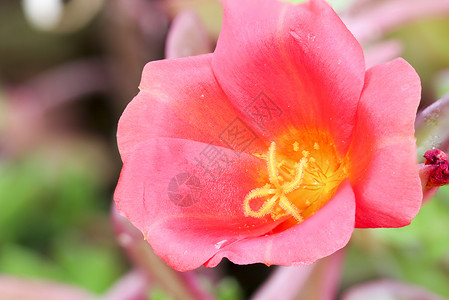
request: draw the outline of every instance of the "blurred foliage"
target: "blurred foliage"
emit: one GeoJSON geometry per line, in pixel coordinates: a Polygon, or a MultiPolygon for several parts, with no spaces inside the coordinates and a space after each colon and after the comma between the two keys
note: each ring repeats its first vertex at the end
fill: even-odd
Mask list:
{"type": "MultiPolygon", "coordinates": [[[[350,6],[354,1],[355,0],[327,0],[328,3],[332,6],[334,10],[338,12],[342,11],[346,8],[350,6]]],[[[296,4],[301,3],[307,1],[305,0],[281,0],[283,1],[290,2],[296,4]]]]}
{"type": "Polygon", "coordinates": [[[173,298],[168,295],[167,294],[163,289],[159,288],[152,288],[148,295],[148,299],[151,300],[174,300],[173,298]]]}
{"type": "MultiPolygon", "coordinates": [[[[33,28],[27,23],[20,6],[20,1],[0,1],[0,273],[50,279],[77,285],[99,294],[110,287],[129,267],[116,242],[109,220],[109,209],[121,162],[118,156],[114,136],[121,108],[130,101],[137,88],[141,69],[147,60],[161,58],[162,40],[165,36],[169,20],[182,10],[191,9],[197,12],[213,39],[217,38],[222,19],[220,4],[215,1],[176,0],[131,1],[143,6],[133,10],[130,0],[105,2],[105,6],[95,19],[76,32],[68,33],[43,32],[33,28]],[[114,62],[104,67],[112,79],[109,83],[110,92],[98,95],[95,104],[90,97],[70,98],[70,104],[64,103],[52,110],[43,113],[46,124],[36,141],[24,143],[17,153],[3,153],[3,143],[12,143],[4,138],[9,104],[20,99],[11,99],[8,91],[22,85],[54,67],[92,57],[114,62]],[[164,12],[161,3],[169,3],[164,12]]],[[[344,275],[343,288],[375,278],[395,278],[422,286],[449,298],[449,187],[441,189],[433,200],[426,204],[410,226],[396,229],[357,230],[348,248],[348,256],[344,275]]],[[[402,26],[382,38],[393,38],[401,41],[404,51],[402,56],[414,66],[423,81],[423,108],[449,91],[449,18],[442,17],[421,19],[402,26]]],[[[244,299],[267,277],[270,268],[257,266],[222,267],[224,279],[207,283],[218,300],[244,299]]],[[[149,292],[148,300],[170,300],[165,290],[154,288],[149,292]]],[[[343,11],[356,1],[330,0],[331,5],[338,11],[343,11]]],[[[32,120],[24,119],[29,127],[29,135],[35,135],[32,120]]],[[[286,0],[297,4],[305,0],[286,0]]]]}
{"type": "Polygon", "coordinates": [[[244,299],[242,287],[239,284],[234,278],[230,277],[226,277],[219,282],[216,288],[216,290],[215,295],[216,293],[217,300],[239,300],[244,299]]]}
{"type": "Polygon", "coordinates": [[[426,106],[437,99],[442,94],[435,90],[434,82],[439,72],[449,68],[449,40],[448,36],[449,28],[449,20],[446,16],[439,18],[429,18],[419,20],[401,27],[388,37],[398,38],[403,44],[404,51],[402,55],[416,70],[420,76],[423,86],[424,100],[421,104],[422,107],[426,106]]]}
{"type": "MultiPolygon", "coordinates": [[[[106,113],[110,119],[117,120],[118,116],[111,116],[112,111],[89,114],[79,114],[92,108],[92,100],[85,98],[76,99],[77,103],[60,107],[51,111],[43,111],[45,126],[36,126],[34,119],[24,119],[29,136],[38,135],[37,141],[30,139],[22,143],[18,153],[2,153],[4,147],[0,144],[0,182],[0,273],[49,279],[77,285],[97,293],[104,292],[126,271],[127,265],[117,244],[109,221],[109,206],[112,199],[112,187],[115,183],[120,162],[111,160],[116,151],[112,137],[115,129],[111,126],[104,131],[104,122],[100,122],[106,113]],[[35,127],[44,128],[42,132],[34,132],[35,127]],[[75,122],[71,121],[74,117],[82,118],[75,122]],[[107,134],[98,137],[99,132],[107,134]]],[[[3,82],[14,89],[14,84],[29,80],[52,67],[81,58],[100,54],[101,44],[92,41],[92,37],[98,33],[98,28],[94,23],[77,32],[70,34],[56,34],[35,30],[25,20],[19,1],[0,2],[0,75],[3,82]]],[[[8,94],[0,93],[0,143],[6,143],[17,137],[1,131],[11,129],[7,115],[12,112],[9,107],[18,99],[9,98],[8,94]]],[[[36,101],[52,99],[28,99],[36,101]]],[[[17,110],[22,106],[13,106],[17,110]]]]}
{"type": "Polygon", "coordinates": [[[54,155],[43,155],[52,151],[34,153],[16,161],[3,162],[0,166],[0,244],[0,271],[17,275],[47,278],[77,284],[95,292],[102,292],[112,284],[124,271],[124,265],[111,231],[108,218],[108,202],[103,200],[102,183],[97,172],[93,172],[91,168],[95,165],[87,155],[71,158],[64,157],[59,167],[54,155]]]}
{"type": "Polygon", "coordinates": [[[434,83],[436,95],[436,98],[441,99],[444,95],[449,94],[449,71],[447,70],[441,72],[436,75],[436,79],[434,83]]]}
{"type": "Polygon", "coordinates": [[[403,280],[426,288],[445,297],[449,297],[449,239],[449,187],[442,187],[432,201],[425,204],[410,226],[393,229],[358,229],[349,247],[344,278],[344,285],[349,286],[356,283],[378,278],[389,278],[403,280]]]}
{"type": "Polygon", "coordinates": [[[49,33],[33,29],[26,21],[18,1],[5,2],[0,5],[0,76],[6,77],[12,81],[18,81],[36,74],[52,66],[55,66],[69,60],[86,55],[92,52],[94,44],[90,43],[88,39],[91,32],[86,29],[74,33],[65,35],[49,33]]]}
{"type": "MultiPolygon", "coordinates": [[[[230,277],[226,277],[221,280],[215,285],[210,282],[209,278],[204,278],[203,285],[208,287],[208,288],[216,298],[218,300],[240,300],[244,299],[244,292],[242,288],[239,284],[234,278],[230,277]]],[[[148,299],[151,300],[175,300],[167,294],[164,290],[158,287],[153,287],[148,294],[148,299]]]]}

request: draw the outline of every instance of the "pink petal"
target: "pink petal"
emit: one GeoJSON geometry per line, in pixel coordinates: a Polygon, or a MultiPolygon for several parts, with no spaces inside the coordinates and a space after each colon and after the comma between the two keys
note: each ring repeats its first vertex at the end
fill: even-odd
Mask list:
{"type": "Polygon", "coordinates": [[[367,71],[364,88],[359,105],[357,124],[349,155],[351,167],[351,177],[357,201],[356,220],[356,227],[398,227],[408,225],[421,207],[422,194],[416,159],[416,150],[414,134],[414,121],[420,98],[420,80],[413,68],[402,59],[397,59],[372,68],[367,71]]]}
{"type": "Polygon", "coordinates": [[[140,229],[156,253],[172,267],[183,271],[196,268],[203,264],[222,248],[229,244],[248,237],[262,235],[272,230],[277,224],[270,217],[260,218],[244,217],[243,198],[253,189],[263,186],[268,180],[258,173],[266,167],[265,162],[247,154],[234,152],[228,149],[181,139],[159,138],[149,140],[136,146],[132,154],[124,160],[124,165],[114,197],[116,202],[118,211],[140,229]],[[214,150],[220,151],[220,161],[224,162],[226,156],[229,161],[229,165],[220,164],[224,169],[220,177],[213,166],[208,168],[214,176],[201,166],[209,166],[204,154],[214,150]],[[191,198],[175,198],[178,194],[183,195],[182,191],[176,191],[177,183],[185,180],[185,173],[190,179],[190,191],[197,189],[191,198]]]}
{"type": "Polygon", "coordinates": [[[291,128],[320,127],[330,131],[338,143],[337,146],[342,154],[347,150],[355,121],[357,103],[362,89],[365,69],[363,54],[360,46],[335,13],[324,1],[316,0],[297,5],[279,1],[257,0],[233,1],[224,1],[224,17],[222,29],[213,60],[213,69],[218,81],[234,106],[246,114],[245,119],[255,130],[264,134],[268,140],[274,140],[291,128]]]}
{"type": "Polygon", "coordinates": [[[317,260],[333,253],[345,246],[349,240],[354,228],[355,202],[354,195],[351,187],[349,181],[344,181],[335,196],[322,208],[314,215],[303,222],[291,228],[276,234],[263,235],[256,237],[249,237],[228,246],[218,253],[208,262],[206,266],[211,267],[215,266],[225,257],[237,264],[264,263],[268,265],[305,265],[310,264],[317,260]]]}
{"type": "MultiPolygon", "coordinates": [[[[173,60],[168,60],[151,62],[145,66],[140,87],[141,91],[127,107],[119,122],[117,136],[118,144],[122,158],[126,158],[138,144],[154,137],[166,137],[183,138],[208,143],[214,140],[224,146],[239,150],[232,147],[232,141],[226,135],[226,130],[233,126],[239,126],[241,131],[247,127],[238,117],[235,110],[229,102],[216,82],[210,66],[211,54],[173,60]]],[[[251,139],[255,137],[254,133],[248,131],[246,137],[251,139]]],[[[263,152],[267,151],[264,147],[263,152]]]]}

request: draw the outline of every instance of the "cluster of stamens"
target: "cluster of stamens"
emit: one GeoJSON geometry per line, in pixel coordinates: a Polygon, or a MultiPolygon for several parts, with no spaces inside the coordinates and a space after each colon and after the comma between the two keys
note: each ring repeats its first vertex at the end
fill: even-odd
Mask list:
{"type": "MultiPolygon", "coordinates": [[[[313,191],[317,191],[325,187],[327,182],[333,182],[340,179],[329,178],[326,174],[329,169],[329,160],[322,163],[328,167],[324,172],[317,163],[315,158],[310,155],[310,152],[305,150],[301,152],[302,156],[297,162],[281,159],[278,161],[276,155],[276,143],[272,142],[266,155],[256,154],[254,155],[267,161],[267,165],[269,181],[265,186],[251,190],[246,196],[244,200],[244,210],[245,216],[250,216],[260,218],[270,214],[273,221],[288,216],[293,216],[299,224],[304,221],[303,210],[311,205],[316,200],[307,198],[303,200],[302,208],[300,210],[295,203],[295,196],[290,196],[294,201],[289,200],[288,195],[299,189],[313,191]],[[251,206],[252,199],[265,198],[265,200],[258,210],[253,210],[251,206]],[[304,180],[304,174],[307,174],[307,180],[304,180]]],[[[296,152],[300,150],[299,143],[295,142],[292,147],[296,152]]],[[[319,145],[315,143],[312,151],[318,152],[320,149],[319,145]]],[[[313,198],[319,198],[322,193],[316,193],[313,198]]]]}

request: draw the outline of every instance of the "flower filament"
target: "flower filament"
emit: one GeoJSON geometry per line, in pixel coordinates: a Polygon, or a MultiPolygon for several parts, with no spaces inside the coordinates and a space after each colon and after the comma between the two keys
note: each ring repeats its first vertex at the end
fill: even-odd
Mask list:
{"type": "Polygon", "coordinates": [[[310,144],[310,151],[300,147],[299,143],[294,141],[292,151],[293,155],[285,156],[276,153],[276,142],[271,142],[267,155],[255,154],[253,155],[267,161],[267,167],[269,182],[262,187],[251,190],[245,197],[244,202],[244,212],[246,216],[261,218],[269,214],[274,221],[284,217],[291,216],[299,223],[303,222],[305,218],[309,217],[328,201],[334,194],[339,184],[345,177],[345,169],[340,160],[336,158],[335,152],[335,148],[327,146],[323,152],[320,146],[317,142],[310,144]],[[255,203],[258,198],[265,199],[258,209],[253,209],[255,203]]]}

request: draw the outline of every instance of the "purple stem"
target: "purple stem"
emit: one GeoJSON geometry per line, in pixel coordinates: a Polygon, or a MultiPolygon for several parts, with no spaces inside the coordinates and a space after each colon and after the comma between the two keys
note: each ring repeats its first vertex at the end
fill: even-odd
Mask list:
{"type": "Polygon", "coordinates": [[[419,113],[418,114],[416,118],[415,127],[419,127],[425,125],[425,123],[429,122],[429,120],[433,120],[436,117],[440,117],[440,112],[449,109],[449,94],[447,94],[439,100],[438,100],[424,109],[419,113]]]}
{"type": "Polygon", "coordinates": [[[336,299],[336,295],[338,291],[338,288],[340,284],[342,269],[344,264],[345,254],[345,250],[343,249],[326,258],[329,259],[328,260],[323,271],[321,278],[321,297],[318,299],[325,300],[332,300],[336,299]]]}
{"type": "Polygon", "coordinates": [[[147,275],[143,271],[139,270],[134,270],[127,274],[118,281],[100,300],[146,300],[148,288],[151,283],[147,275]]]}
{"type": "Polygon", "coordinates": [[[173,297],[180,300],[213,300],[214,298],[202,288],[200,283],[194,271],[184,272],[177,272],[163,262],[153,251],[148,243],[144,239],[142,233],[138,230],[125,218],[119,215],[119,214],[114,204],[111,210],[112,220],[118,237],[119,243],[124,249],[130,259],[135,266],[143,270],[148,276],[156,281],[173,297]]]}
{"type": "Polygon", "coordinates": [[[282,299],[286,300],[293,299],[298,295],[314,269],[315,265],[306,265],[308,266],[292,267],[287,267],[279,266],[251,299],[255,300],[263,300],[282,299]]]}
{"type": "Polygon", "coordinates": [[[255,294],[252,298],[254,300],[262,300],[281,299],[285,300],[302,299],[311,299],[330,300],[335,300],[341,276],[341,271],[345,257],[343,249],[328,257],[320,260],[311,265],[295,267],[278,267],[271,276],[255,294]]]}
{"type": "Polygon", "coordinates": [[[96,92],[102,92],[107,90],[108,84],[106,80],[106,74],[104,68],[104,63],[98,59],[88,59],[69,63],[50,70],[39,75],[18,87],[13,88],[9,88],[8,92],[11,99],[20,99],[23,101],[32,101],[40,108],[42,112],[74,100],[78,99],[82,96],[96,92]]]}
{"type": "Polygon", "coordinates": [[[167,38],[166,43],[165,57],[169,59],[184,57],[208,53],[213,52],[212,41],[204,25],[194,11],[186,11],[177,15],[173,21],[170,27],[167,38]]]}
{"type": "Polygon", "coordinates": [[[398,299],[421,300],[448,300],[419,287],[391,280],[380,280],[359,285],[350,289],[342,298],[344,300],[354,300],[377,299],[398,299]]]}
{"type": "Polygon", "coordinates": [[[106,92],[108,88],[109,84],[105,78],[104,62],[98,59],[88,59],[79,61],[68,63],[39,74],[33,78],[17,86],[8,86],[5,92],[7,103],[8,114],[6,120],[6,131],[1,133],[0,139],[9,141],[0,146],[1,155],[16,155],[34,143],[40,140],[40,136],[44,133],[47,114],[50,110],[73,101],[77,100],[86,95],[98,92],[106,92]]]}
{"type": "Polygon", "coordinates": [[[16,299],[51,300],[92,300],[96,299],[93,295],[79,288],[60,283],[53,282],[39,279],[32,279],[18,278],[10,276],[0,276],[0,299],[16,299]]]}
{"type": "Polygon", "coordinates": [[[449,147],[449,132],[447,129],[449,125],[449,94],[446,94],[445,96],[432,104],[419,113],[418,113],[415,124],[417,140],[418,140],[418,155],[420,159],[427,150],[436,148],[448,153],[449,147]]]}

